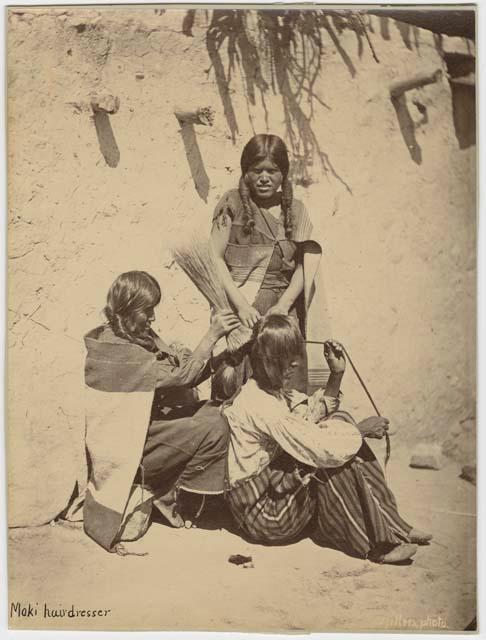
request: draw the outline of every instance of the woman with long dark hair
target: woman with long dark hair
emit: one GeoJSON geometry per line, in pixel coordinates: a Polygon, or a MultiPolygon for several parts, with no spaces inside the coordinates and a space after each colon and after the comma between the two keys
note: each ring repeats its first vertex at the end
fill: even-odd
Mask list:
{"type": "MultiPolygon", "coordinates": [[[[238,187],[227,192],[216,207],[211,235],[220,271],[228,297],[243,324],[252,328],[260,317],[270,312],[293,316],[298,319],[301,332],[305,336],[307,311],[313,297],[313,283],[321,254],[321,247],[314,238],[312,224],[302,202],[293,197],[293,190],[289,175],[289,159],[287,149],[281,138],[267,133],[252,137],[244,148],[241,157],[241,175],[238,187]]],[[[307,364],[304,357],[295,378],[296,389],[307,392],[307,364]]]]}
{"type": "Polygon", "coordinates": [[[181,511],[181,494],[222,494],[227,443],[227,426],[215,405],[199,402],[193,388],[210,374],[208,362],[215,343],[240,323],[233,313],[220,313],[213,315],[209,329],[194,351],[167,346],[151,328],[155,308],[161,300],[161,292],[157,281],[145,271],[130,271],[119,276],[110,287],[104,312],[108,322],[91,331],[85,338],[87,353],[85,369],[87,424],[86,443],[90,474],[84,505],[84,527],[89,535],[107,549],[111,549],[118,541],[138,538],[146,529],[153,503],[172,526],[184,526],[184,515],[181,511]]]}
{"type": "Polygon", "coordinates": [[[366,438],[382,438],[389,427],[388,418],[370,417],[357,423],[350,414],[340,409],[340,387],[345,365],[342,346],[332,339],[325,343],[324,354],[331,373],[326,386],[310,397],[293,390],[293,377],[302,356],[303,344],[299,329],[290,317],[279,315],[268,315],[255,326],[251,354],[252,374],[232,401],[227,402],[223,410],[230,427],[230,442],[228,452],[228,483],[226,495],[232,514],[246,537],[261,543],[282,543],[294,541],[309,525],[309,533],[318,544],[340,550],[350,555],[382,563],[397,563],[411,560],[418,544],[427,544],[432,536],[409,525],[399,514],[395,499],[387,484],[379,463],[366,442],[366,438]]]}

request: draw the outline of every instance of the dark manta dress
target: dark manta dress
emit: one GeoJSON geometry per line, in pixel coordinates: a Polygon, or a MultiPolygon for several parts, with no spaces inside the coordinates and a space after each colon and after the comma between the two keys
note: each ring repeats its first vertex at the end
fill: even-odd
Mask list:
{"type": "MultiPolygon", "coordinates": [[[[254,226],[248,234],[244,228],[244,214],[243,205],[238,190],[231,190],[225,194],[215,211],[213,219],[216,223],[224,215],[229,216],[231,223],[230,235],[225,255],[225,261],[235,282],[239,284],[247,278],[250,270],[250,278],[262,281],[252,305],[264,316],[272,306],[276,305],[288,287],[297,266],[303,260],[303,248],[302,243],[286,237],[283,220],[275,217],[265,209],[259,208],[252,202],[254,209],[254,226]]],[[[305,336],[305,306],[302,292],[289,311],[289,315],[297,320],[303,336],[305,336]]],[[[302,392],[307,392],[307,360],[305,353],[299,367],[295,372],[294,385],[296,389],[302,392]]],[[[308,224],[308,216],[302,203],[294,199],[292,209],[295,226],[308,224]]],[[[248,369],[249,364],[246,360],[239,366],[248,369]]]]}

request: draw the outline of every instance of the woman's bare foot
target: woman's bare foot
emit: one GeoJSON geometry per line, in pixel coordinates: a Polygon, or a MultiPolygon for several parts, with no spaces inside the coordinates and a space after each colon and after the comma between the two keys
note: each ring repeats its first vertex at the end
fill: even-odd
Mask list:
{"type": "Polygon", "coordinates": [[[378,558],[374,561],[381,563],[388,564],[395,564],[404,562],[412,558],[415,554],[417,550],[417,545],[408,543],[404,543],[396,546],[392,550],[378,558]]]}
{"type": "Polygon", "coordinates": [[[158,510],[161,514],[169,523],[172,527],[177,528],[182,528],[186,525],[184,521],[177,511],[176,506],[176,502],[172,500],[170,501],[165,501],[163,498],[153,499],[153,504],[158,510]]]}
{"type": "Polygon", "coordinates": [[[425,545],[429,543],[433,539],[433,535],[427,532],[422,531],[414,527],[409,533],[410,542],[420,545],[425,545]]]}

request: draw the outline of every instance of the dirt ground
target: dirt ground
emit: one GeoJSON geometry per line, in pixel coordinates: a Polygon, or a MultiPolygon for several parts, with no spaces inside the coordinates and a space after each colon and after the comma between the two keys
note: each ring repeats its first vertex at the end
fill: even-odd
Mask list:
{"type": "MultiPolygon", "coordinates": [[[[142,540],[126,545],[131,550],[149,555],[121,557],[107,553],[83,534],[80,524],[11,529],[9,546],[10,578],[9,607],[16,602],[37,606],[38,615],[27,618],[10,617],[12,628],[46,628],[116,630],[133,629],[293,632],[392,630],[426,632],[464,629],[476,615],[475,573],[476,491],[474,486],[459,478],[460,467],[449,461],[440,472],[408,468],[409,450],[393,451],[388,474],[402,514],[413,524],[434,533],[432,545],[420,547],[413,563],[407,566],[386,566],[348,557],[336,551],[320,548],[307,539],[288,546],[268,547],[248,543],[226,529],[176,530],[156,523],[142,540]],[[109,609],[107,616],[92,618],[44,618],[44,605],[50,610],[64,608],[109,609]],[[251,555],[254,567],[250,568],[229,564],[228,559],[231,554],[251,555]]],[[[381,456],[381,443],[374,448],[381,456]]]]}

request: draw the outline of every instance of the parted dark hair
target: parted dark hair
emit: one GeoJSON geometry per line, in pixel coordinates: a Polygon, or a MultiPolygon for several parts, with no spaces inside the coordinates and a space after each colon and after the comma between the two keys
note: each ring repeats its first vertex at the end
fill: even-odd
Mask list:
{"type": "Polygon", "coordinates": [[[154,352],[159,352],[154,340],[155,334],[147,326],[148,315],[161,300],[161,292],[158,282],[149,274],[144,271],[131,271],[119,275],[109,289],[104,313],[110,326],[115,334],[120,337],[154,352]]]}
{"type": "Polygon", "coordinates": [[[212,359],[214,372],[212,380],[212,398],[226,403],[231,402],[246,382],[251,376],[251,365],[248,357],[251,350],[251,342],[248,342],[236,351],[231,353],[226,351],[212,359]]]}
{"type": "Polygon", "coordinates": [[[293,227],[292,209],[293,193],[292,185],[288,177],[289,169],[289,159],[286,145],[280,137],[270,134],[258,134],[251,138],[245,146],[242,153],[240,162],[242,174],[239,183],[239,191],[245,215],[244,230],[249,234],[254,226],[254,211],[252,207],[250,190],[245,180],[245,176],[253,165],[267,158],[278,167],[283,176],[281,206],[283,214],[286,237],[290,237],[293,227]]]}
{"type": "Polygon", "coordinates": [[[270,392],[280,391],[283,386],[283,378],[286,371],[295,359],[302,356],[304,347],[303,339],[298,326],[294,319],[288,316],[277,314],[272,314],[264,317],[256,324],[253,331],[252,346],[250,357],[253,377],[261,388],[270,392]]]}

